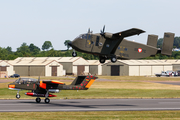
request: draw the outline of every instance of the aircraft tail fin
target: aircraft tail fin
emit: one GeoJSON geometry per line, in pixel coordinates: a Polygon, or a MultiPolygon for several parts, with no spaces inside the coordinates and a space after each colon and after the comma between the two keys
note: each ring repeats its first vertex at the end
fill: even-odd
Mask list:
{"type": "Polygon", "coordinates": [[[158,36],[156,35],[148,35],[148,38],[147,45],[152,46],[156,48],[157,48],[157,44],[158,36]]]}
{"type": "Polygon", "coordinates": [[[174,38],[175,34],[173,33],[167,32],[169,33],[164,33],[163,45],[162,46],[161,54],[167,55],[171,55],[172,54],[172,50],[174,41],[174,38]]]}
{"type": "Polygon", "coordinates": [[[81,90],[84,89],[88,89],[92,84],[95,80],[95,79],[99,78],[91,75],[88,76],[80,76],[76,77],[76,79],[70,84],[74,86],[73,89],[77,89],[81,90]]]}

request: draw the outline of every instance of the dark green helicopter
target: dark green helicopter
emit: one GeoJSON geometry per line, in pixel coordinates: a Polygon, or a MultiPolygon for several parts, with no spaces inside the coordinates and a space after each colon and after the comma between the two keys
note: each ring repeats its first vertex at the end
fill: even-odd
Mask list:
{"type": "Polygon", "coordinates": [[[93,34],[90,30],[89,28],[88,33],[82,34],[80,35],[71,42],[67,44],[72,47],[74,49],[72,55],[74,57],[78,56],[76,55],[78,54],[74,51],[76,50],[80,52],[89,53],[89,54],[98,55],[100,63],[104,63],[107,59],[111,59],[111,63],[112,61],[113,63],[117,61],[117,59],[136,59],[143,58],[156,55],[158,53],[160,53],[166,55],[171,55],[172,53],[173,44],[174,40],[174,33],[165,33],[164,36],[163,44],[162,49],[158,49],[157,46],[158,35],[148,35],[148,40],[147,45],[131,41],[125,39],[123,38],[131,36],[136,35],[146,32],[142,30],[137,28],[134,28],[120,32],[116,33],[111,33],[105,32],[105,26],[104,26],[100,33],[93,34]]]}

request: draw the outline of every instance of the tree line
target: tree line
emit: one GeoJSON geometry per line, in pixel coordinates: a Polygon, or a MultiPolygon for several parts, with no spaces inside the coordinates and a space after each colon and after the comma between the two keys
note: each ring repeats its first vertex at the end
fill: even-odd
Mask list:
{"type": "MultiPolygon", "coordinates": [[[[54,50],[52,43],[49,41],[45,41],[41,48],[40,48],[32,43],[29,45],[25,44],[27,43],[22,43],[20,47],[18,47],[16,51],[12,51],[12,49],[9,45],[7,48],[4,48],[0,47],[0,60],[13,60],[17,58],[18,57],[71,57],[72,55],[73,49],[69,50],[70,46],[68,46],[68,42],[70,42],[70,40],[65,40],[64,44],[67,48],[67,50],[54,50]]],[[[178,51],[173,51],[171,56],[169,56],[158,54],[152,57],[143,58],[146,59],[180,59],[180,52],[178,51]]],[[[78,57],[82,57],[87,60],[98,60],[99,58],[98,56],[90,54],[83,53],[81,52],[77,52],[78,57]]],[[[180,48],[180,37],[175,37],[174,39],[173,48],[180,48]]],[[[162,47],[163,40],[164,39],[160,38],[157,43],[157,47],[160,48],[162,47]]]]}
{"type": "MultiPolygon", "coordinates": [[[[49,41],[45,41],[41,49],[37,46],[32,43],[29,45],[26,44],[28,43],[22,43],[20,47],[18,47],[16,51],[12,51],[12,49],[9,45],[7,48],[4,48],[0,47],[0,60],[13,60],[17,58],[18,57],[72,57],[72,51],[74,50],[69,50],[70,46],[69,47],[67,43],[71,40],[66,40],[64,43],[65,46],[67,46],[67,50],[54,50],[52,43],[49,41]]],[[[87,60],[94,60],[98,59],[98,56],[93,55],[79,52],[77,52],[78,56],[78,57],[82,57],[87,60]]]]}

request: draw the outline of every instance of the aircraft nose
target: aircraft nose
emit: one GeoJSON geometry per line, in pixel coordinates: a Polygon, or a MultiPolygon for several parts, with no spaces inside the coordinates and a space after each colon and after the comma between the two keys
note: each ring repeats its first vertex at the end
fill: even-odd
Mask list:
{"type": "Polygon", "coordinates": [[[72,46],[72,42],[68,42],[68,45],[71,46],[72,46]]]}
{"type": "Polygon", "coordinates": [[[8,87],[10,89],[15,88],[15,85],[13,84],[9,84],[8,87]]]}

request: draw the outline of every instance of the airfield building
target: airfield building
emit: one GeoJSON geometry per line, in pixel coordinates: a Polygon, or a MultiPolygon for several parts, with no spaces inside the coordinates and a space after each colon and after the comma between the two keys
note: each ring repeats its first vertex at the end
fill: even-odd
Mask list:
{"type": "Polygon", "coordinates": [[[3,76],[8,76],[13,74],[16,73],[22,76],[53,76],[74,75],[89,75],[87,74],[96,75],[118,76],[148,76],[155,75],[155,73],[161,73],[161,71],[174,70],[180,70],[180,60],[119,60],[115,63],[110,62],[110,60],[108,60],[103,64],[99,63],[99,60],[86,60],[81,57],[20,57],[14,60],[4,61],[5,60],[0,61],[0,75],[3,76]]]}
{"type": "Polygon", "coordinates": [[[14,66],[14,70],[16,74],[18,74],[22,76],[63,76],[63,66],[55,60],[51,60],[45,59],[42,60],[34,58],[32,60],[32,57],[27,57],[23,58],[22,56],[22,58],[18,58],[14,60],[8,62],[10,63],[14,66]]]}
{"type": "Polygon", "coordinates": [[[162,71],[173,70],[172,65],[173,64],[169,63],[159,60],[119,60],[115,63],[109,62],[102,65],[102,75],[115,76],[142,76],[151,75],[155,75],[155,73],[160,73],[162,71]]]}
{"type": "Polygon", "coordinates": [[[6,61],[2,60],[0,60],[0,78],[4,78],[13,74],[14,74],[14,70],[13,65],[6,61]]]}

